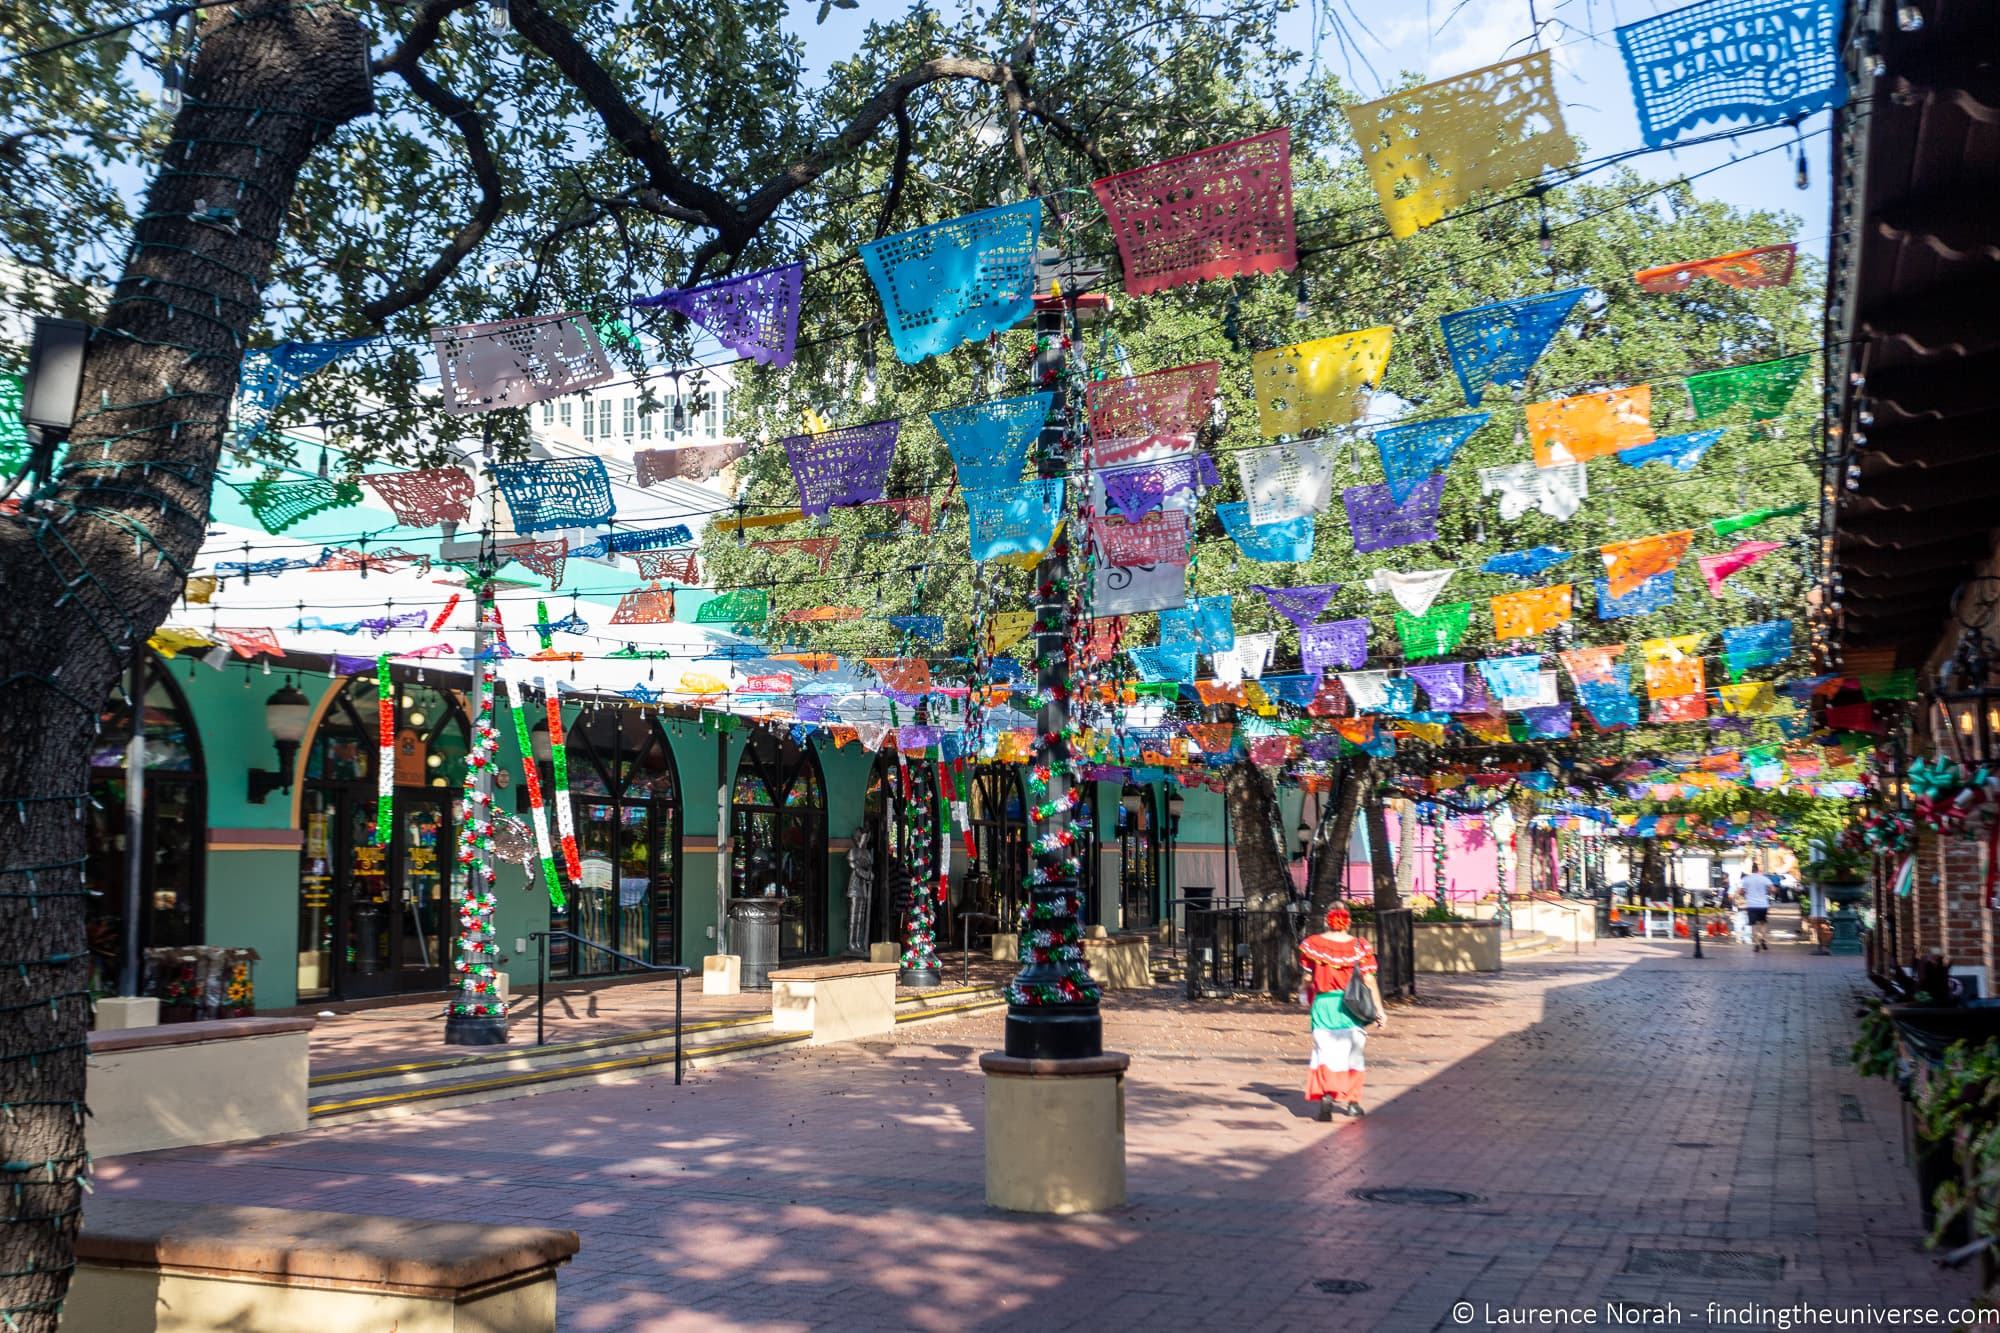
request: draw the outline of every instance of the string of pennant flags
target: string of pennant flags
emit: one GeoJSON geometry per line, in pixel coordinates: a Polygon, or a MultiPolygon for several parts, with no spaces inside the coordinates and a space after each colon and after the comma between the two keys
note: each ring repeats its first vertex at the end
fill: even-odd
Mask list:
{"type": "MultiPolygon", "coordinates": [[[[1255,585],[1283,629],[1238,633],[1231,597],[1187,597],[1201,504],[1224,483],[1215,452],[1201,448],[1223,367],[1207,361],[1092,379],[1081,386],[1083,462],[1065,475],[1023,477],[1060,395],[1049,387],[929,414],[951,460],[971,561],[1034,563],[1067,531],[1082,554],[1077,642],[1080,703],[1102,707],[1077,748],[1099,770],[1330,757],[1353,745],[1544,742],[1649,723],[1803,726],[1797,705],[1826,683],[1746,679],[1793,656],[1789,620],[1725,628],[1714,660],[1701,633],[1643,638],[1629,662],[1623,645],[1512,651],[1564,630],[1588,602],[1605,622],[1664,608],[1689,557],[1711,596],[1787,544],[1743,534],[1803,507],[1759,509],[1707,525],[1601,543],[1590,575],[1539,583],[1579,553],[1547,545],[1490,557],[1479,570],[1532,582],[1477,602],[1445,599],[1457,567],[1372,571],[1369,589],[1395,603],[1393,653],[1372,652],[1369,618],[1324,619],[1341,585],[1255,585]],[[1132,719],[1186,695],[1244,710],[1236,723],[1132,719]],[[1482,614],[1499,656],[1459,660],[1482,614]],[[1156,643],[1125,643],[1128,617],[1157,614],[1156,643]],[[1297,638],[1298,670],[1273,671],[1284,631],[1297,638]]],[[[902,654],[856,661],[743,647],[742,661],[627,691],[633,702],[743,703],[873,749],[1025,758],[1035,738],[1032,673],[1008,655],[1033,633],[1032,611],[982,606],[968,654],[950,657],[938,615],[827,604],[775,615],[764,587],[719,590],[685,613],[674,595],[700,578],[693,531],[681,524],[619,530],[615,485],[602,458],[497,462],[486,469],[517,536],[500,553],[560,586],[570,559],[629,557],[642,577],[609,614],[608,627],[690,621],[726,630],[884,619],[903,638],[902,654]]],[[[1368,555],[1434,542],[1453,461],[1492,419],[1488,395],[1524,392],[1545,351],[1592,292],[1581,287],[1454,310],[1438,328],[1464,410],[1370,426],[1363,414],[1396,352],[1397,330],[1384,324],[1252,351],[1248,371],[1262,444],[1230,453],[1243,499],[1212,507],[1224,535],[1244,558],[1281,567],[1310,560],[1335,497],[1337,432],[1366,432],[1384,480],[1337,487],[1353,550],[1368,555]]],[[[1346,109],[1390,234],[1405,238],[1494,192],[1576,164],[1543,50],[1346,109]]],[[[1840,102],[1839,15],[1831,0],[1709,0],[1617,30],[1647,146],[1667,147],[1717,119],[1781,125],[1840,102]],[[1684,60],[1685,41],[1718,22],[1753,37],[1684,60]]],[[[1128,296],[1297,269],[1290,131],[1280,128],[1095,181],[1128,296]]],[[[1782,418],[1812,361],[1803,353],[1685,375],[1693,428],[1659,435],[1653,383],[1597,388],[1522,405],[1527,459],[1477,470],[1478,490],[1506,522],[1533,512],[1566,524],[1590,501],[1591,463],[1690,473],[1727,432],[1782,418]]],[[[858,248],[897,359],[912,364],[1011,330],[1034,310],[1045,205],[1031,198],[882,237],[858,248]]],[[[457,416],[520,408],[609,382],[615,326],[576,311],[431,330],[442,409],[457,416]]],[[[811,429],[779,440],[798,492],[797,509],[713,521],[739,534],[867,505],[927,534],[938,517],[936,497],[888,494],[902,423],[893,420],[811,429]]],[[[634,301],[692,322],[740,358],[783,368],[798,350],[805,264],[795,262],[634,301]]],[[[344,479],[262,479],[244,488],[244,503],[273,535],[374,492],[406,527],[470,520],[476,480],[448,466],[344,479]]],[[[366,340],[270,348],[247,359],[235,438],[254,442],[289,392],[366,340]]],[[[1786,244],[1669,261],[1633,272],[1642,293],[1789,283],[1797,251],[1786,244]]],[[[218,562],[210,580],[309,569],[391,569],[418,563],[406,550],[330,547],[309,558],[218,562]]],[[[750,445],[640,451],[633,474],[639,487],[714,477],[750,445]]],[[[280,653],[277,632],[176,629],[155,636],[161,652],[220,649],[243,658],[280,653]]],[[[371,636],[444,627],[453,607],[332,622],[302,616],[292,627],[371,636]]],[[[498,638],[489,656],[574,661],[555,635],[590,636],[590,624],[536,607],[533,654],[498,638]]],[[[821,534],[757,538],[756,550],[830,571],[843,539],[821,534]]],[[[1734,771],[1759,785],[1816,776],[1805,754],[1748,760],[1734,771]]]]}

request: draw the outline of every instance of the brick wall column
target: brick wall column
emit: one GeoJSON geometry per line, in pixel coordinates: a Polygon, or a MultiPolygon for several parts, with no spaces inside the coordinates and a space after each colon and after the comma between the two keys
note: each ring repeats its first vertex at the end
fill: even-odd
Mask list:
{"type": "Polygon", "coordinates": [[[1951,838],[1942,843],[1943,882],[1941,895],[1943,951],[1948,962],[1955,965],[1978,965],[1984,961],[1983,849],[1976,843],[1960,838],[1951,838]]]}
{"type": "Polygon", "coordinates": [[[1911,937],[1913,945],[1912,961],[1919,956],[1942,953],[1945,947],[1942,877],[1943,873],[1943,841],[1936,832],[1920,829],[1917,840],[1918,858],[1913,889],[1909,902],[1912,924],[1911,937]]]}

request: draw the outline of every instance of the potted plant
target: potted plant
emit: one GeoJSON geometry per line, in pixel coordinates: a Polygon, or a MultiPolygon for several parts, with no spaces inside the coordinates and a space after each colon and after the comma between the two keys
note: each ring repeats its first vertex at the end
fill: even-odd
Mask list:
{"type": "Polygon", "coordinates": [[[1853,907],[1867,896],[1872,854],[1843,841],[1830,844],[1815,844],[1815,852],[1804,868],[1805,876],[1820,887],[1837,909],[1831,914],[1832,937],[1828,952],[1837,955],[1857,955],[1862,952],[1859,915],[1853,907]]]}

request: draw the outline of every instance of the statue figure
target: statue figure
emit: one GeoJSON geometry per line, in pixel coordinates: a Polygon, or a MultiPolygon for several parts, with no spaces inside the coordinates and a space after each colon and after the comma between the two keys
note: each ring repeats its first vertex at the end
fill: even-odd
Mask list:
{"type": "Polygon", "coordinates": [[[849,904],[849,934],[848,953],[865,959],[869,952],[869,933],[874,892],[875,868],[872,842],[873,830],[866,822],[853,831],[848,852],[850,871],[846,894],[849,904]]]}

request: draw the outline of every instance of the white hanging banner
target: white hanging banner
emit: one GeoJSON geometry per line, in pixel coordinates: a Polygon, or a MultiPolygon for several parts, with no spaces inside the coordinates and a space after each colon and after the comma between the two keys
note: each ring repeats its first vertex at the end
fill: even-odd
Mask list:
{"type": "Polygon", "coordinates": [[[1480,469],[1482,495],[1498,495],[1502,520],[1514,520],[1531,509],[1537,509],[1558,522],[1565,522],[1575,515],[1588,493],[1587,472],[1583,463],[1561,464],[1545,468],[1529,463],[1480,469]]]}
{"type": "Polygon", "coordinates": [[[1250,521],[1260,526],[1315,514],[1326,507],[1330,499],[1333,470],[1332,461],[1318,448],[1299,443],[1285,443],[1257,449],[1243,450],[1237,454],[1240,479],[1247,503],[1250,521]]]}
{"type": "Polygon", "coordinates": [[[611,379],[613,371],[597,333],[587,317],[577,312],[432,329],[430,335],[436,354],[445,412],[461,415],[519,407],[564,395],[611,379]]]}
{"type": "Polygon", "coordinates": [[[1376,570],[1370,582],[1377,592],[1391,595],[1410,616],[1420,617],[1426,614],[1456,571],[1456,567],[1421,571],[1376,570]]]}
{"type": "Polygon", "coordinates": [[[1212,654],[1211,659],[1215,679],[1227,685],[1239,684],[1244,679],[1259,680],[1269,664],[1276,641],[1275,633],[1236,634],[1234,648],[1212,654]]]}
{"type": "Polygon", "coordinates": [[[1136,566],[1099,566],[1095,572],[1091,616],[1099,618],[1178,608],[1186,604],[1187,568],[1182,565],[1161,564],[1136,566]]]}

